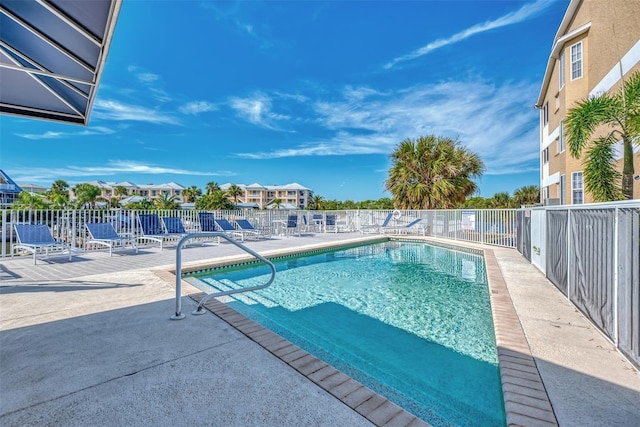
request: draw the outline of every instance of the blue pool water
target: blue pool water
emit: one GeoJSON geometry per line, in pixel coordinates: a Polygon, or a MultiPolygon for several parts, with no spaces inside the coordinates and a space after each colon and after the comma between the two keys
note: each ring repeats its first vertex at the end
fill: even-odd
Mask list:
{"type": "MultiPolygon", "coordinates": [[[[234,309],[277,333],[433,425],[485,426],[506,425],[484,261],[480,256],[420,243],[392,241],[276,260],[277,278],[270,287],[259,291],[236,295],[228,303],[234,309]]],[[[244,267],[221,268],[185,278],[199,287],[210,286],[223,290],[260,284],[268,280],[268,267],[244,267]]]]}

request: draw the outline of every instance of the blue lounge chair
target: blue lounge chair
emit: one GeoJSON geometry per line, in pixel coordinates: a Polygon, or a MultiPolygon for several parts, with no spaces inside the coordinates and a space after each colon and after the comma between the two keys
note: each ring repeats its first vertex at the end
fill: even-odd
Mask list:
{"type": "Polygon", "coordinates": [[[235,222],[237,226],[237,230],[247,235],[254,236],[255,238],[264,237],[271,238],[271,231],[267,229],[256,228],[246,219],[236,219],[235,222]]]}
{"type": "Polygon", "coordinates": [[[302,236],[298,226],[298,215],[289,215],[287,219],[286,231],[287,235],[292,234],[298,234],[298,236],[302,236]]]}
{"type": "Polygon", "coordinates": [[[235,228],[228,220],[220,218],[215,218],[215,223],[217,230],[226,234],[232,237],[240,237],[243,242],[244,240],[244,234],[240,231],[235,228]]]}
{"type": "Polygon", "coordinates": [[[393,213],[389,213],[385,219],[382,223],[383,224],[373,224],[361,225],[360,228],[360,232],[363,233],[375,233],[373,232],[381,233],[384,227],[388,227],[389,223],[393,217],[393,213]]]}
{"type": "Polygon", "coordinates": [[[404,225],[400,225],[388,226],[381,227],[382,234],[387,234],[385,233],[389,231],[397,233],[395,234],[409,233],[412,229],[417,228],[417,225],[423,220],[420,218],[415,218],[410,222],[404,225]]]}
{"type": "Polygon", "coordinates": [[[151,241],[158,242],[161,250],[163,249],[164,242],[169,241],[178,241],[182,236],[182,234],[170,233],[165,232],[162,222],[157,214],[139,214],[138,219],[142,233],[140,236],[137,236],[137,241],[151,241]]]}
{"type": "Polygon", "coordinates": [[[112,256],[113,249],[126,249],[129,245],[137,254],[138,248],[135,239],[129,236],[122,236],[117,233],[112,223],[87,223],[85,225],[89,234],[89,240],[85,243],[88,245],[95,244],[109,248],[109,254],[112,256]]]}
{"type": "Polygon", "coordinates": [[[210,212],[201,212],[198,214],[200,225],[200,232],[213,232],[217,231],[215,223],[215,215],[210,212]]]}
{"type": "Polygon", "coordinates": [[[71,247],[68,243],[55,240],[52,235],[47,225],[39,224],[14,224],[17,239],[17,243],[12,244],[11,248],[12,258],[16,251],[23,250],[33,254],[33,264],[36,265],[37,255],[44,255],[45,258],[56,255],[68,255],[70,261],[72,260],[72,256],[80,250],[71,247]]]}

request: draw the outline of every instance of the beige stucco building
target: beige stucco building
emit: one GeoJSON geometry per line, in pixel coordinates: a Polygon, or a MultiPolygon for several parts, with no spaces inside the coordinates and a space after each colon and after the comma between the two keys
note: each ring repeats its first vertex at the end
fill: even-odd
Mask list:
{"type": "MultiPolygon", "coordinates": [[[[236,184],[244,193],[238,197],[238,202],[247,205],[253,205],[258,208],[271,208],[274,200],[278,199],[282,205],[292,209],[304,209],[309,205],[312,195],[312,190],[297,183],[292,183],[284,185],[264,185],[257,183],[248,185],[240,184],[236,184]]],[[[220,185],[221,190],[227,191],[232,184],[228,183],[220,185]]]]}
{"type": "MultiPolygon", "coordinates": [[[[540,175],[541,201],[547,204],[576,204],[593,202],[591,196],[584,191],[583,172],[583,158],[575,159],[569,153],[565,137],[563,120],[568,112],[577,102],[590,96],[619,90],[621,81],[640,69],[640,0],[571,0],[554,40],[536,107],[540,109],[540,175]]],[[[634,188],[634,198],[640,198],[640,154],[636,149],[634,156],[635,173],[634,188]]],[[[622,171],[622,152],[620,143],[618,169],[622,171]]]]}

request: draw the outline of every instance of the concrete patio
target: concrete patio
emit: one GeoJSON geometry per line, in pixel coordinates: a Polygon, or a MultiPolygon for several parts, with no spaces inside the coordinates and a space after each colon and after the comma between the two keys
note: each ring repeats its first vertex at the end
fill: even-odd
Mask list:
{"type": "MultiPolygon", "coordinates": [[[[189,297],[182,297],[184,320],[174,322],[168,318],[175,312],[175,289],[166,272],[175,267],[175,249],[148,248],[110,256],[104,252],[85,253],[70,263],[62,258],[32,266],[30,257],[0,260],[0,423],[5,426],[30,425],[112,425],[145,426],[197,424],[235,426],[258,425],[298,426],[425,425],[422,421],[389,405],[356,410],[278,357],[214,314],[190,316],[195,304],[189,297]]],[[[640,425],[640,377],[637,370],[532,266],[513,249],[492,248],[559,425],[563,426],[640,425]]],[[[329,233],[246,243],[260,253],[372,238],[354,233],[329,233]]],[[[240,250],[224,242],[221,246],[209,245],[184,248],[183,261],[185,267],[241,254],[240,250]]],[[[381,401],[371,398],[357,408],[381,401]]]]}

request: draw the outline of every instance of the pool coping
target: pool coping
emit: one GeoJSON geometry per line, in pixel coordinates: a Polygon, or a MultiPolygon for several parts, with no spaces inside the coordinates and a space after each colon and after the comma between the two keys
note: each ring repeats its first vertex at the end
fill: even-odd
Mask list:
{"type": "MultiPolygon", "coordinates": [[[[498,356],[498,360],[507,426],[558,426],[557,420],[507,287],[493,250],[485,246],[457,242],[453,244],[428,237],[405,236],[402,240],[422,241],[451,248],[470,249],[484,255],[498,356]]],[[[236,311],[224,303],[212,298],[203,305],[209,311],[291,367],[377,426],[430,426],[426,422],[277,334],[236,311]]],[[[331,249],[356,244],[393,240],[394,236],[373,236],[354,240],[264,252],[263,256],[271,258],[331,249]]],[[[247,263],[254,260],[250,255],[239,255],[185,265],[182,272],[196,272],[205,269],[247,263]]],[[[181,283],[183,294],[198,302],[207,295],[183,279],[181,283]]],[[[176,285],[175,270],[154,272],[162,279],[176,285]]]]}

